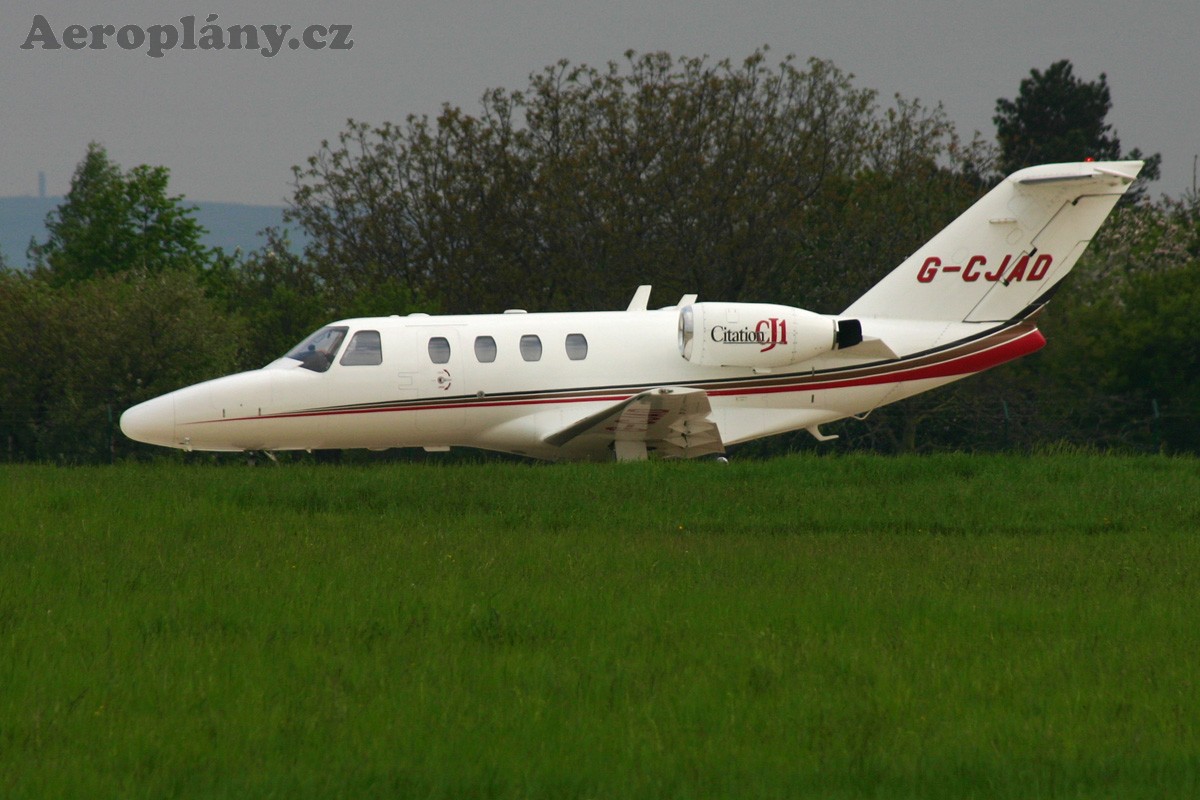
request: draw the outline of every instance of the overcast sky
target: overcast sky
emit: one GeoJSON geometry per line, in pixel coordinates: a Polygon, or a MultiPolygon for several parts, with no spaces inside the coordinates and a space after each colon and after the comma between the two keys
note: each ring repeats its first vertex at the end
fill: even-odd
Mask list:
{"type": "Polygon", "coordinates": [[[323,138],[334,139],[349,117],[374,123],[436,112],[445,101],[474,113],[485,88],[523,88],[529,74],[561,58],[595,65],[620,58],[627,49],[740,60],[766,43],[774,61],[787,54],[824,58],[856,76],[856,86],[942,104],[966,138],[976,129],[992,139],[995,99],[1016,96],[1021,78],[1066,57],[1085,81],[1106,72],[1115,105],[1109,117],[1124,147],[1163,153],[1163,178],[1152,191],[1178,195],[1193,185],[1193,156],[1200,151],[1200,0],[1148,0],[1137,4],[1059,0],[1034,10],[1011,3],[967,4],[957,0],[834,1],[552,0],[240,0],[5,0],[0,19],[0,195],[36,195],[38,170],[46,173],[48,195],[62,194],[89,141],[100,141],[124,168],[144,163],[170,167],[173,191],[194,200],[281,204],[289,197],[290,168],[315,152],[323,138]],[[60,39],[68,26],[181,26],[180,17],[195,16],[197,33],[213,13],[218,25],[290,25],[289,39],[309,25],[350,25],[352,50],[286,48],[270,59],[255,51],[168,50],[161,59],[147,56],[148,45],[124,51],[111,36],[106,50],[21,49],[41,14],[60,39]]]}

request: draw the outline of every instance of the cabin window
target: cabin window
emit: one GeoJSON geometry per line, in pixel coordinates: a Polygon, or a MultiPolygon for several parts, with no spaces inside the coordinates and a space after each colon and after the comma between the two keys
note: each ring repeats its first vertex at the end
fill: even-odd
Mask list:
{"type": "Polygon", "coordinates": [[[348,328],[339,326],[329,326],[321,329],[312,334],[288,353],[285,357],[299,361],[301,367],[316,372],[323,373],[330,367],[347,332],[348,328]]]}
{"type": "Polygon", "coordinates": [[[364,330],[356,333],[351,339],[339,363],[345,366],[381,365],[382,361],[381,339],[378,331],[364,330]]]}
{"type": "Polygon", "coordinates": [[[542,344],[540,338],[536,335],[523,335],[520,340],[520,352],[523,359],[528,362],[534,362],[539,361],[542,355],[542,344]]]}
{"type": "Polygon", "coordinates": [[[477,360],[482,363],[491,363],[496,360],[497,352],[497,346],[493,337],[489,336],[479,336],[475,338],[474,349],[477,360]]]}
{"type": "Polygon", "coordinates": [[[583,334],[573,333],[566,336],[565,344],[567,356],[571,360],[585,360],[588,350],[588,344],[586,338],[583,334]]]}
{"type": "Polygon", "coordinates": [[[449,341],[443,337],[434,337],[429,340],[428,347],[428,353],[431,360],[434,364],[444,364],[449,362],[451,354],[451,349],[449,341]]]}

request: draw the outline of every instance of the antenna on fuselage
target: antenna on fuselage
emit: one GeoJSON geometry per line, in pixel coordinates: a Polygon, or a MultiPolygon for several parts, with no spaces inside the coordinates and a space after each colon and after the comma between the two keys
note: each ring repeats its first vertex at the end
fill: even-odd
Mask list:
{"type": "Polygon", "coordinates": [[[636,311],[644,311],[648,310],[648,305],[652,287],[651,285],[643,285],[639,286],[629,304],[627,311],[633,312],[636,311]]]}

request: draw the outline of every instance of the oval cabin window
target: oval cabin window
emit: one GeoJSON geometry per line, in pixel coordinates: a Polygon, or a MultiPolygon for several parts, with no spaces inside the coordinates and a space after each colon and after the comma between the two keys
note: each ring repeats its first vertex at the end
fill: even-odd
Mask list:
{"type": "Polygon", "coordinates": [[[523,359],[528,362],[534,362],[539,361],[542,355],[542,344],[538,335],[523,335],[520,340],[520,352],[523,359]]]}
{"type": "Polygon", "coordinates": [[[434,364],[445,364],[450,360],[451,352],[450,344],[446,338],[442,337],[434,337],[429,340],[428,347],[428,353],[431,360],[434,364]]]}

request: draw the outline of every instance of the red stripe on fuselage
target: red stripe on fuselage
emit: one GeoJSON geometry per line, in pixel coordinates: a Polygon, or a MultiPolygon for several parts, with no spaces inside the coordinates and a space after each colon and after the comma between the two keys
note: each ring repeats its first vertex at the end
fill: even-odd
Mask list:
{"type": "Polygon", "coordinates": [[[907,368],[867,376],[771,387],[707,391],[710,396],[745,395],[797,391],[811,391],[896,383],[972,374],[1037,351],[1047,343],[1038,328],[1032,328],[1029,332],[987,349],[926,365],[907,368]]]}

